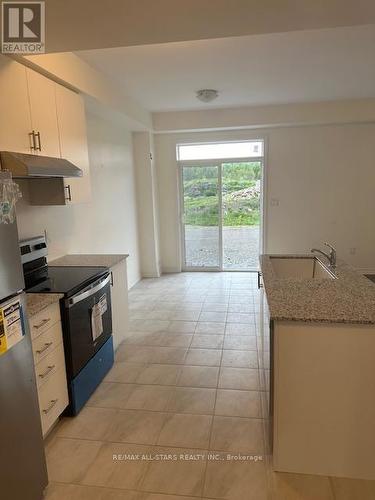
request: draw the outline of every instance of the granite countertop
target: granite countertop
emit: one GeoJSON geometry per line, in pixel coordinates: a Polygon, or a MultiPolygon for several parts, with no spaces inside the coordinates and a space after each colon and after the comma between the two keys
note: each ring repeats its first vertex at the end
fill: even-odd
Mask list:
{"type": "Polygon", "coordinates": [[[27,306],[28,318],[30,318],[42,311],[42,310],[59,301],[63,296],[63,294],[59,294],[27,293],[26,296],[27,306]]]}
{"type": "Polygon", "coordinates": [[[49,262],[49,265],[54,266],[69,266],[106,267],[110,268],[121,262],[129,257],[129,254],[70,254],[49,262]]]}
{"type": "MultiPolygon", "coordinates": [[[[280,278],[276,277],[271,260],[270,255],[262,255],[260,259],[263,281],[269,307],[271,319],[276,320],[340,323],[375,324],[375,284],[365,277],[357,272],[354,268],[339,259],[335,272],[337,279],[324,279],[280,278]]],[[[280,257],[311,257],[311,253],[304,255],[280,255],[280,257]]]]}

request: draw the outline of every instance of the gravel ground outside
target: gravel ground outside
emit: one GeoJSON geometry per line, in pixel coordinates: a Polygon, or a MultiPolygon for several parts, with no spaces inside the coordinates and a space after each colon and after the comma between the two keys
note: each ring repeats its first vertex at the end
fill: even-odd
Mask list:
{"type": "MultiPolygon", "coordinates": [[[[259,226],[234,226],[232,227],[223,227],[223,259],[224,269],[242,270],[245,269],[257,269],[259,265],[259,226]]],[[[218,237],[218,228],[209,226],[187,226],[185,228],[186,250],[186,265],[189,267],[214,267],[218,265],[219,258],[218,237]]]]}

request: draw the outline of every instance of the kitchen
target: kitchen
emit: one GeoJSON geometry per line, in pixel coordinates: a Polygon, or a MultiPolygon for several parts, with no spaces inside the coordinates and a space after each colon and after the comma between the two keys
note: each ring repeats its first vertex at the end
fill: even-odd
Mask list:
{"type": "Polygon", "coordinates": [[[168,31],[173,24],[163,20],[164,38],[153,37],[151,15],[136,11],[146,24],[130,23],[125,11],[118,17],[128,22],[125,32],[108,12],[115,30],[95,36],[96,14],[83,40],[73,19],[71,36],[58,36],[51,3],[46,6],[48,32],[45,55],[0,55],[0,156],[1,162],[0,285],[2,318],[0,367],[1,383],[2,427],[9,429],[0,457],[5,471],[6,498],[73,498],[158,500],[193,499],[365,499],[374,497],[373,429],[374,405],[371,400],[375,287],[364,275],[374,274],[373,207],[375,109],[371,57],[375,36],[369,13],[362,20],[352,11],[349,19],[322,20],[312,27],[302,13],[291,31],[281,24],[259,34],[248,15],[246,28],[240,23],[240,7],[227,14],[228,30],[225,34],[212,22],[198,35],[185,19],[185,36],[168,31]],[[179,158],[181,146],[242,146],[246,153],[179,158]],[[256,232],[257,269],[235,266],[234,254],[241,264],[249,257],[248,244],[256,232]],[[222,71],[232,60],[239,79],[222,71]],[[230,248],[230,241],[240,235],[245,239],[230,248]],[[315,60],[316,72],[309,72],[308,60],[315,60]],[[250,213],[245,196],[253,196],[250,213]],[[328,255],[310,253],[314,247],[328,255]],[[329,260],[337,250],[337,263],[329,260]],[[227,268],[230,249],[232,270],[227,268]]]}

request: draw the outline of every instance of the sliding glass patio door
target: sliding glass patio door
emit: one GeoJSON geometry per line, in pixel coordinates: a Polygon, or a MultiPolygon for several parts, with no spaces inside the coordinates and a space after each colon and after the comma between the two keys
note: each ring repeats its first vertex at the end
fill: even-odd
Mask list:
{"type": "Polygon", "coordinates": [[[239,160],[209,162],[205,161],[181,164],[180,169],[181,176],[183,269],[188,270],[218,270],[253,271],[258,268],[261,228],[261,202],[262,160],[251,159],[247,161],[239,160]]]}
{"type": "Polygon", "coordinates": [[[223,270],[246,271],[258,270],[261,236],[261,195],[262,161],[243,161],[221,163],[222,209],[222,266],[223,270]]]}
{"type": "Polygon", "coordinates": [[[182,220],[184,268],[189,269],[220,270],[222,265],[221,220],[221,165],[203,164],[197,165],[181,166],[182,205],[182,220]]]}

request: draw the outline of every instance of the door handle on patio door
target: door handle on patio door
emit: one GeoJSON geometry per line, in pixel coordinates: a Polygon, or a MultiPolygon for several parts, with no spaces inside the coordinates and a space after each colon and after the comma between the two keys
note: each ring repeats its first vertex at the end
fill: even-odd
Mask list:
{"type": "Polygon", "coordinates": [[[263,284],[261,280],[262,274],[259,270],[257,273],[258,279],[258,289],[259,289],[263,288],[263,284]]]}

